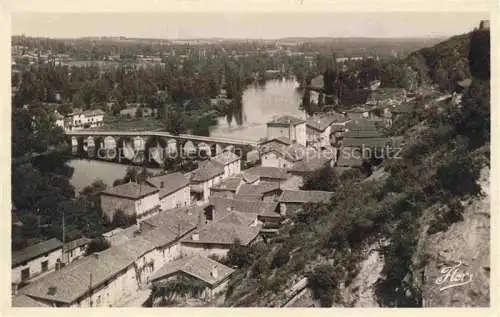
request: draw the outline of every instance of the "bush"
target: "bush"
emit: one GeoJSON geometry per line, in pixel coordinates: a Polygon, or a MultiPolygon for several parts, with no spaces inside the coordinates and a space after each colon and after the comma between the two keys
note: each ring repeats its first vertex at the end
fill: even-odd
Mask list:
{"type": "Polygon", "coordinates": [[[337,288],[337,284],[338,276],[336,270],[333,266],[327,265],[316,266],[313,271],[307,274],[308,282],[308,288],[312,291],[313,299],[321,301],[320,302],[321,307],[331,307],[334,301],[334,298],[336,294],[335,289],[337,288]]]}
{"type": "Polygon", "coordinates": [[[109,248],[110,247],[110,243],[102,237],[97,237],[99,238],[93,239],[89,244],[86,253],[86,255],[89,255],[94,253],[103,251],[109,248]]]}
{"type": "Polygon", "coordinates": [[[289,261],[290,257],[289,253],[291,251],[289,247],[286,247],[282,246],[282,247],[278,249],[273,258],[271,263],[271,267],[272,269],[281,267],[289,261]]]}

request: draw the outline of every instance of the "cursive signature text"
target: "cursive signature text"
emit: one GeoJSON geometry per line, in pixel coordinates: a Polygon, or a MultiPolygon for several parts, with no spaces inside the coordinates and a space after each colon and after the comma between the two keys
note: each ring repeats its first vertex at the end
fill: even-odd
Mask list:
{"type": "Polygon", "coordinates": [[[442,275],[435,280],[436,285],[444,285],[438,290],[442,291],[454,287],[462,286],[468,284],[472,282],[473,275],[472,273],[460,270],[460,266],[463,264],[459,261],[457,265],[444,267],[440,271],[442,275]]]}

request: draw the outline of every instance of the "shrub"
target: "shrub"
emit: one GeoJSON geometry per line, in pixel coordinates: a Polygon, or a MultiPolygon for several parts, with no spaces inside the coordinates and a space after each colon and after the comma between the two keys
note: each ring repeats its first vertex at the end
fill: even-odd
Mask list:
{"type": "Polygon", "coordinates": [[[272,269],[281,267],[289,261],[290,257],[289,253],[291,251],[289,247],[287,247],[281,246],[275,254],[271,262],[271,267],[272,269]]]}

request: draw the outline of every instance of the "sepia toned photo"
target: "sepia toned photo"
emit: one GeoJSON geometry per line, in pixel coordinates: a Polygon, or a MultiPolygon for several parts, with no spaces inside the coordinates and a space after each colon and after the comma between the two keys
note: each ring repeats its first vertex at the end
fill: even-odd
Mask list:
{"type": "Polygon", "coordinates": [[[11,16],[11,305],[18,308],[99,307],[172,308],[176,307],[361,308],[490,307],[490,17],[489,12],[178,12],[146,13],[46,13],[14,12],[11,16]]]}

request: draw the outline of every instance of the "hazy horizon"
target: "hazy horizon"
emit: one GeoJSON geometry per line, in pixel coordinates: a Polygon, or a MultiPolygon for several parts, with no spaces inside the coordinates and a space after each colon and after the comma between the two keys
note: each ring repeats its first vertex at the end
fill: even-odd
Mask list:
{"type": "Polygon", "coordinates": [[[325,12],[312,13],[308,12],[302,13],[183,13],[164,12],[160,13],[12,13],[12,35],[61,39],[74,39],[88,37],[121,37],[141,39],[187,40],[204,39],[219,39],[234,40],[238,39],[259,40],[272,40],[290,38],[385,38],[400,39],[423,38],[441,38],[466,33],[478,26],[480,21],[489,18],[488,12],[385,12],[339,13],[325,12]]]}

